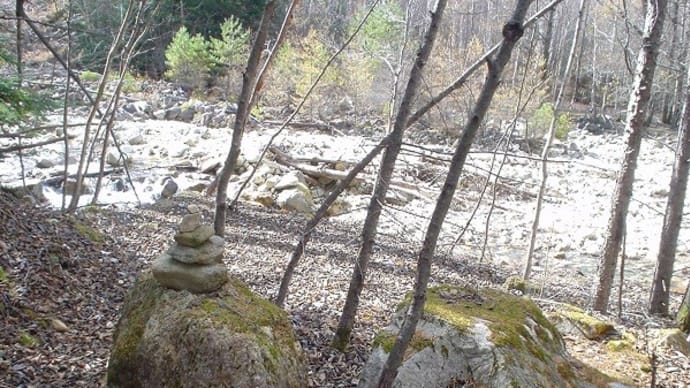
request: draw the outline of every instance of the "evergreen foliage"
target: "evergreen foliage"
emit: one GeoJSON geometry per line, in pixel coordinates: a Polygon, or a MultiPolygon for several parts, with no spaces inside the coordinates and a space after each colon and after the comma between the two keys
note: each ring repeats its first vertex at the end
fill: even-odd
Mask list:
{"type": "Polygon", "coordinates": [[[215,65],[219,67],[231,67],[242,64],[246,61],[247,52],[249,43],[249,31],[243,27],[239,19],[233,16],[231,16],[220,25],[221,31],[220,39],[213,37],[209,38],[209,45],[211,52],[211,57],[215,65]]]}
{"type": "Polygon", "coordinates": [[[209,51],[209,44],[207,40],[199,34],[192,35],[188,32],[187,28],[183,26],[177,32],[165,52],[166,64],[168,68],[165,74],[170,79],[193,89],[198,89],[203,87],[207,83],[212,63],[212,57],[209,51]]]}
{"type": "MultiPolygon", "coordinates": [[[[40,114],[54,105],[47,97],[27,89],[20,87],[16,76],[5,76],[0,78],[0,127],[12,126],[19,125],[23,121],[31,116],[40,114]]],[[[15,61],[0,45],[0,66],[14,65],[15,61]]]]}
{"type": "MultiPolygon", "coordinates": [[[[164,1],[150,22],[151,28],[143,41],[140,55],[134,59],[133,66],[139,71],[145,71],[152,76],[160,76],[165,69],[165,52],[175,33],[181,26],[186,26],[191,35],[199,34],[207,39],[211,37],[222,37],[222,26],[224,21],[232,17],[245,28],[251,28],[258,25],[266,0],[181,0],[179,1],[164,1]]],[[[82,67],[99,72],[102,70],[108,50],[119,27],[128,1],[106,2],[91,0],[75,0],[73,4],[75,15],[74,30],[76,59],[82,67]]]]}

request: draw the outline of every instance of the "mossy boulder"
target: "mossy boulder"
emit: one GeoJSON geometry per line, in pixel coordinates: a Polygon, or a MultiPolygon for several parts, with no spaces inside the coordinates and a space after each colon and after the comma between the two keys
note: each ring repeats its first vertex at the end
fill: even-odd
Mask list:
{"type": "Polygon", "coordinates": [[[306,374],[302,354],[286,314],[273,304],[255,295],[240,281],[232,279],[217,292],[210,294],[194,294],[187,291],[177,291],[163,287],[147,272],[139,278],[125,300],[121,317],[116,328],[107,374],[107,387],[201,387],[205,386],[258,387],[302,387],[307,385],[306,374]]]}
{"type": "Polygon", "coordinates": [[[531,294],[539,292],[539,286],[536,284],[528,280],[524,280],[521,276],[509,276],[505,281],[502,286],[508,291],[514,290],[519,291],[523,294],[531,294]]]}
{"type": "MultiPolygon", "coordinates": [[[[587,387],[606,386],[609,382],[606,377],[569,358],[563,340],[557,330],[530,299],[490,289],[474,290],[467,288],[445,285],[428,289],[423,319],[419,322],[412,343],[408,348],[393,387],[438,387],[471,385],[494,387],[543,387],[550,386],[587,387]]],[[[399,307],[392,324],[377,334],[372,353],[360,377],[359,387],[374,386],[402,323],[411,299],[409,294],[399,307]]]]}
{"type": "Polygon", "coordinates": [[[657,347],[661,347],[669,349],[690,357],[690,342],[688,342],[687,335],[679,329],[675,328],[668,328],[666,329],[662,329],[654,330],[651,334],[657,347]]]}
{"type": "Polygon", "coordinates": [[[601,340],[612,337],[617,337],[620,335],[616,330],[613,323],[600,319],[594,317],[578,307],[566,304],[562,304],[555,312],[550,315],[550,317],[560,332],[566,334],[576,336],[583,336],[590,340],[601,340]]]}

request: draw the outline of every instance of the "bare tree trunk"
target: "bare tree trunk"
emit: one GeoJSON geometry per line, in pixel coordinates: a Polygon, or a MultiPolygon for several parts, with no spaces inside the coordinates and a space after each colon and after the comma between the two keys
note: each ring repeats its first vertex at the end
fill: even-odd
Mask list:
{"type": "MultiPolygon", "coordinates": [[[[69,117],[68,112],[69,102],[69,98],[71,87],[71,77],[67,76],[65,83],[65,88],[63,104],[63,120],[62,127],[64,139],[64,149],[63,182],[66,182],[68,177],[69,159],[70,153],[68,134],[68,121],[69,117]]],[[[72,21],[72,1],[68,0],[67,5],[66,32],[67,39],[66,54],[66,59],[67,73],[69,74],[71,70],[71,65],[72,39],[71,35],[72,21]]],[[[64,189],[61,196],[61,211],[66,211],[66,193],[64,189]]]]}
{"type": "Polygon", "coordinates": [[[669,314],[669,293],[675,258],[678,236],[683,215],[684,204],[690,167],[690,86],[686,91],[686,99],[681,126],[679,130],[674,166],[671,179],[666,209],[653,281],[650,295],[649,312],[653,314],[669,314]]]}
{"type": "MultiPolygon", "coordinates": [[[[255,166],[248,177],[243,182],[229,206],[232,208],[238,201],[243,191],[252,179],[262,161],[276,139],[288,125],[295,125],[293,121],[318,85],[323,77],[339,56],[348,46],[359,32],[375,8],[378,4],[380,0],[375,0],[370,9],[355,30],[337,51],[333,53],[302,97],[301,101],[290,115],[270,137],[259,156],[255,166]]],[[[251,99],[253,107],[258,93],[261,88],[265,74],[277,52],[286,34],[288,25],[292,17],[292,12],[299,0],[293,0],[284,20],[284,22],[273,47],[257,79],[257,85],[251,99]]],[[[209,188],[211,191],[215,189],[212,184],[209,188]]],[[[298,261],[300,257],[292,257],[298,261]]],[[[334,196],[333,201],[338,198],[334,196]]],[[[320,221],[316,219],[316,224],[320,221]]]]}
{"type": "Polygon", "coordinates": [[[664,80],[666,84],[663,88],[663,99],[661,111],[661,121],[665,124],[671,124],[674,113],[675,105],[678,97],[675,92],[679,91],[677,87],[681,80],[687,74],[678,72],[677,68],[683,68],[677,56],[680,52],[679,41],[678,37],[679,0],[671,0],[669,7],[669,19],[666,24],[670,23],[671,29],[671,40],[669,52],[669,67],[673,69],[669,78],[664,80]]]}
{"type": "Polygon", "coordinates": [[[23,45],[22,39],[23,35],[22,32],[23,6],[24,0],[16,0],[15,6],[16,26],[16,66],[18,83],[18,87],[21,88],[23,76],[23,65],[22,61],[23,55],[22,45],[23,45]]]}
{"type": "MultiPolygon", "coordinates": [[[[241,151],[241,141],[246,123],[246,119],[257,102],[259,92],[263,87],[265,77],[287,34],[287,30],[291,23],[294,10],[300,2],[300,0],[292,0],[289,6],[280,29],[273,46],[265,59],[263,67],[258,71],[255,69],[252,89],[247,91],[250,95],[247,98],[248,103],[244,104],[243,110],[246,110],[244,123],[240,132],[233,131],[233,141],[237,135],[238,140],[231,144],[231,146],[228,157],[232,154],[237,154],[233,158],[233,166],[229,174],[231,175],[241,151]],[[232,146],[233,144],[238,144],[235,150],[232,146]]],[[[211,183],[206,190],[206,195],[211,195],[218,188],[219,180],[223,175],[222,171],[211,183]]],[[[245,186],[251,180],[250,176],[245,182],[241,189],[237,192],[236,196],[229,206],[226,201],[227,207],[233,207],[240,196],[245,186]]],[[[292,120],[292,116],[283,126],[285,126],[292,120]]],[[[250,53],[248,62],[253,60],[250,53]]],[[[242,94],[240,94],[240,101],[244,100],[242,94]]],[[[224,189],[227,193],[227,182],[224,189]]],[[[259,159],[259,163],[263,157],[263,153],[259,159]]],[[[252,170],[252,177],[253,175],[256,170],[252,170]]],[[[244,85],[241,93],[244,93],[244,85]]],[[[263,20],[259,30],[263,25],[263,20]]],[[[296,114],[297,113],[293,113],[293,118],[296,114]]],[[[252,47],[260,47],[252,45],[252,47]]],[[[266,34],[269,31],[265,30],[266,34]]],[[[265,36],[264,40],[268,39],[265,36]]],[[[261,60],[259,55],[258,60],[261,60]]],[[[225,215],[222,219],[225,220],[225,215]]],[[[256,67],[258,68],[258,61],[256,67]]]]}
{"type": "Polygon", "coordinates": [[[525,267],[523,277],[527,281],[530,277],[533,258],[541,211],[548,175],[548,154],[554,138],[556,125],[566,86],[567,86],[573,61],[579,40],[580,32],[583,23],[586,0],[581,0],[573,39],[564,74],[553,109],[553,115],[551,119],[546,141],[541,156],[541,180],[537,197],[533,223],[532,223],[530,240],[525,262],[525,267]]]}
{"type": "Polygon", "coordinates": [[[354,267],[346,301],[333,342],[333,346],[338,349],[343,350],[349,341],[350,334],[352,330],[359,302],[359,297],[362,290],[377,230],[380,215],[398,155],[400,151],[404,132],[407,127],[413,101],[416,96],[421,79],[423,70],[430,56],[447,0],[439,0],[435,11],[431,13],[431,21],[410,74],[407,86],[403,95],[390,136],[390,141],[383,156],[374,191],[371,197],[361,236],[361,244],[357,260],[354,267]]]}
{"type": "Polygon", "coordinates": [[[489,107],[494,94],[500,83],[501,75],[506,64],[510,59],[514,47],[524,33],[523,22],[527,11],[532,0],[518,0],[513,14],[509,22],[505,24],[502,31],[504,39],[495,57],[487,60],[488,72],[484,85],[462,134],[452,159],[447,176],[427,229],[425,239],[418,257],[416,279],[413,298],[380,377],[379,382],[371,382],[380,387],[391,387],[403,358],[404,353],[416,329],[417,324],[422,315],[426,297],[426,292],[431,269],[431,264],[441,229],[457,187],[457,184],[472,143],[479,127],[489,107]]]}
{"type": "Polygon", "coordinates": [[[274,15],[276,0],[269,0],[265,6],[261,22],[248,59],[247,66],[243,74],[243,84],[238,103],[238,107],[234,124],[230,150],[218,178],[214,224],[215,235],[224,236],[227,206],[227,188],[230,177],[236,165],[241,150],[241,146],[244,129],[251,109],[252,96],[256,85],[258,67],[267,37],[270,23],[274,15]]]}
{"type": "Polygon", "coordinates": [[[613,205],[608,224],[607,235],[599,266],[599,277],[594,304],[594,310],[606,313],[608,305],[618,255],[620,251],[626,217],[631,199],[636,165],[641,143],[642,134],[656,66],[656,62],[666,8],[667,0],[647,0],[644,33],[641,47],[638,56],[635,78],[627,112],[626,129],[626,148],[617,181],[613,198],[613,205]]]}

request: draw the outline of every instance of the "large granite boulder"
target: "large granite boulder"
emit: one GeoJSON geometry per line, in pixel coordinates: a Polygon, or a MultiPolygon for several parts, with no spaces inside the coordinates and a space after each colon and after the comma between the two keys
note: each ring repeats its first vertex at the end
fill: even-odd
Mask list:
{"type": "Polygon", "coordinates": [[[286,314],[273,304],[255,295],[240,281],[232,279],[214,294],[195,294],[185,290],[179,291],[163,287],[147,272],[139,278],[125,300],[122,315],[116,329],[107,374],[107,387],[306,387],[307,383],[302,354],[286,314]]]}
{"type": "MultiPolygon", "coordinates": [[[[410,344],[393,387],[422,387],[475,386],[498,387],[605,387],[610,383],[606,376],[570,358],[560,334],[531,300],[490,289],[477,290],[452,286],[439,286],[428,290],[424,315],[410,344]]],[[[374,341],[374,348],[360,378],[359,387],[374,387],[401,325],[410,300],[409,294],[396,313],[393,324],[379,332],[374,341]]]]}

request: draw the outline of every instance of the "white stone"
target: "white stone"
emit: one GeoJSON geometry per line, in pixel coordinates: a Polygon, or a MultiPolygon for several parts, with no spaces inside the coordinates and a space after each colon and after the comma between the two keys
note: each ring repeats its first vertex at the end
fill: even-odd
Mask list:
{"type": "Polygon", "coordinates": [[[281,177],[279,181],[274,188],[277,190],[281,190],[294,187],[301,183],[302,184],[307,184],[304,176],[301,172],[297,171],[291,171],[281,177]]]}

